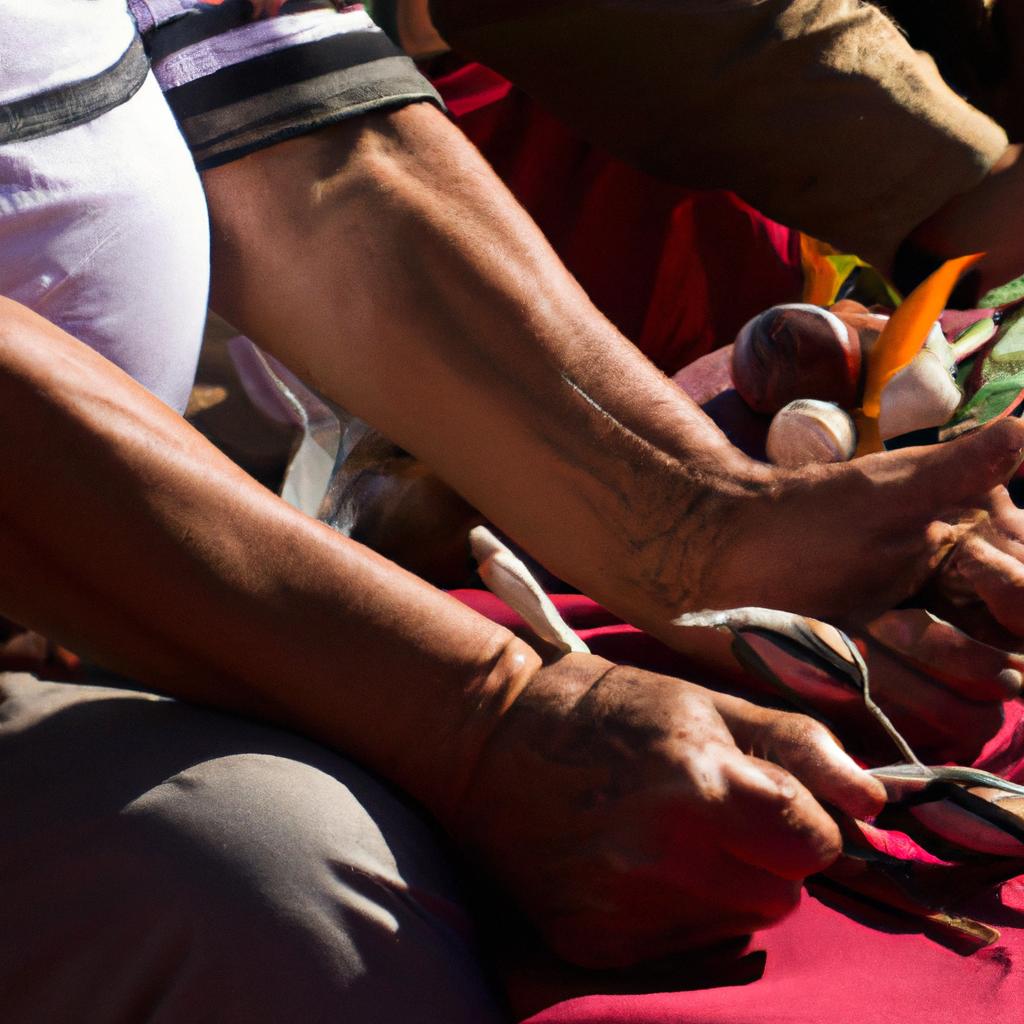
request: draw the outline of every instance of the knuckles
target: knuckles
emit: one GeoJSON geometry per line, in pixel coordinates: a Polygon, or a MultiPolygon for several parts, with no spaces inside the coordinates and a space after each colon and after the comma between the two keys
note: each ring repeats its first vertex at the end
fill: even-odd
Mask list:
{"type": "MultiPolygon", "coordinates": [[[[802,877],[828,866],[840,852],[839,833],[830,819],[819,821],[804,789],[786,769],[742,754],[710,696],[697,688],[620,668],[606,674],[603,682],[577,710],[584,713],[568,731],[563,721],[554,731],[565,790],[547,794],[548,817],[533,828],[542,850],[518,849],[514,884],[551,947],[565,959],[588,968],[624,968],[655,955],[666,955],[768,927],[790,914],[800,902],[802,877]],[[730,830],[750,834],[749,812],[794,855],[794,872],[758,868],[756,875],[742,875],[748,868],[736,863],[737,885],[727,884],[712,895],[693,885],[695,877],[720,886],[722,877],[717,859],[734,846],[730,830]],[[551,849],[542,838],[548,826],[573,816],[579,842],[561,865],[550,864],[551,849]],[[525,860],[559,885],[542,885],[535,872],[519,873],[525,860]],[[709,894],[721,901],[712,919],[707,912],[709,894]]],[[[782,764],[816,758],[833,737],[821,724],[801,714],[758,711],[754,727],[782,764]]]]}
{"type": "Polygon", "coordinates": [[[835,741],[827,728],[819,722],[804,714],[788,712],[780,712],[781,718],[774,727],[780,740],[787,748],[787,752],[813,756],[822,750],[827,745],[834,745],[835,741]]]}

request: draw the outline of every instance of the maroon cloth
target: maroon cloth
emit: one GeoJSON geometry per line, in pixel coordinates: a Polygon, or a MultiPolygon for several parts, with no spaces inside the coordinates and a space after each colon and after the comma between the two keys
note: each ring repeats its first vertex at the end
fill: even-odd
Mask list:
{"type": "Polygon", "coordinates": [[[656,180],[577,138],[558,120],[500,76],[477,63],[430,75],[461,129],[479,147],[499,175],[545,233],[557,253],[599,309],[663,371],[670,374],[713,348],[730,343],[746,320],[773,304],[799,299],[803,286],[798,233],[767,219],[730,192],[691,190],[656,180]]]}
{"type": "MultiPolygon", "coordinates": [[[[1018,956],[1024,969],[1024,876],[953,909],[1001,930],[998,943],[965,956],[920,933],[912,919],[827,895],[805,893],[799,909],[781,925],[754,936],[741,954],[763,953],[764,967],[756,981],[694,988],[692,978],[701,976],[702,953],[686,956],[687,991],[640,994],[586,995],[562,1000],[528,1018],[528,1024],[922,1024],[1019,1024],[1024,1018],[1024,970],[1014,969],[1018,956]]],[[[597,655],[692,679],[683,658],[580,595],[551,595],[555,605],[597,655]]],[[[985,748],[975,765],[1024,783],[1024,707],[1016,701],[1007,706],[1004,726],[985,748]]],[[[472,608],[520,633],[528,632],[520,617],[488,592],[464,590],[453,594],[472,608]]],[[[899,833],[889,833],[888,852],[930,859],[899,833]]],[[[705,978],[730,978],[720,955],[707,957],[705,978]]]]}

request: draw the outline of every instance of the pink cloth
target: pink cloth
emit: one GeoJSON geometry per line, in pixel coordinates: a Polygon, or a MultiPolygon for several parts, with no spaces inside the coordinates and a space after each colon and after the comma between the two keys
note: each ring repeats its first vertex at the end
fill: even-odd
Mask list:
{"type": "MultiPolygon", "coordinates": [[[[779,926],[754,936],[746,948],[731,957],[738,967],[741,954],[753,967],[758,980],[715,984],[710,979],[736,976],[719,955],[693,954],[684,958],[688,990],[641,994],[581,995],[561,1000],[529,1017],[527,1024],[996,1024],[1019,1024],[1024,1018],[1024,970],[1014,969],[1018,957],[1024,967],[1024,876],[951,909],[1001,930],[997,944],[963,956],[921,934],[910,919],[806,891],[798,910],[779,926]],[[709,979],[706,988],[693,988],[693,977],[709,979]]],[[[579,595],[552,595],[557,607],[595,653],[642,667],[689,677],[685,659],[579,595]]],[[[976,766],[1024,782],[1024,707],[1016,702],[1007,706],[1004,726],[983,751],[976,766]]],[[[525,630],[522,620],[490,593],[466,590],[453,592],[461,601],[515,630],[525,630]]],[[[889,850],[900,856],[928,856],[892,832],[889,850]]]]}
{"type": "Polygon", "coordinates": [[[993,908],[1000,914],[1001,942],[967,957],[959,955],[918,934],[887,929],[884,924],[859,921],[805,893],[798,911],[780,926],[755,936],[751,946],[766,953],[763,977],[747,985],[642,995],[587,996],[560,1003],[529,1018],[529,1024],[780,1024],[1018,1024],[1024,1014],[1024,972],[1014,969],[1016,957],[1024,958],[1024,895],[1019,881],[1003,888],[1004,907],[993,908]]]}

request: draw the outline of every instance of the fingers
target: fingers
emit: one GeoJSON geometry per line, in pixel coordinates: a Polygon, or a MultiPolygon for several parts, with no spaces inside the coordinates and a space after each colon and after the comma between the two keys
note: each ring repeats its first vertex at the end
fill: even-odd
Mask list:
{"type": "Polygon", "coordinates": [[[715,698],[715,703],[741,748],[785,768],[808,789],[818,801],[832,805],[854,818],[868,818],[879,812],[885,801],[885,788],[856,763],[843,749],[832,733],[821,724],[808,716],[760,708],[734,697],[721,695],[715,698]]]}
{"type": "MultiPolygon", "coordinates": [[[[1024,657],[984,644],[951,625],[935,618],[922,609],[904,609],[887,613],[867,624],[866,630],[872,638],[903,661],[940,681],[952,691],[971,701],[1000,701],[1019,696],[1024,680],[1024,657]]],[[[1024,592],[1014,588],[1018,606],[1024,592]]],[[[1013,570],[1019,571],[1020,564],[1011,558],[1013,570]]]]}
{"type": "Polygon", "coordinates": [[[909,512],[936,515],[942,510],[976,498],[1009,479],[1020,463],[1024,450],[1024,422],[1015,418],[1006,418],[952,442],[925,448],[912,448],[866,457],[864,467],[882,482],[879,500],[886,500],[886,491],[890,492],[891,499],[909,512]]]}
{"type": "MultiPolygon", "coordinates": [[[[925,673],[906,664],[871,640],[866,655],[872,678],[872,690],[875,698],[918,754],[929,761],[970,763],[977,757],[984,745],[999,729],[1003,721],[1002,706],[1004,696],[988,701],[968,700],[925,673]]],[[[897,751],[878,728],[878,742],[871,745],[870,751],[884,762],[893,760],[897,751]]]]}
{"type": "Polygon", "coordinates": [[[1024,565],[1016,557],[1001,550],[989,542],[974,537],[969,548],[959,553],[956,562],[956,571],[965,579],[999,624],[1017,636],[1024,636],[1024,565]]]}
{"type": "Polygon", "coordinates": [[[719,799],[706,803],[696,815],[689,785],[683,784],[659,806],[659,817],[666,825],[661,852],[656,858],[635,847],[635,832],[604,849],[598,865],[582,856],[571,874],[573,888],[595,894],[583,907],[575,900],[545,925],[549,941],[562,953],[580,963],[581,950],[589,967],[618,967],[747,934],[778,922],[798,905],[803,878],[828,867],[839,853],[841,837],[835,824],[798,781],[776,765],[746,757],[733,748],[720,747],[713,752],[715,784],[725,782],[719,799]],[[614,872],[606,871],[606,864],[615,864],[614,872]]]}
{"type": "Polygon", "coordinates": [[[745,754],[735,743],[736,732],[751,734],[750,749],[785,748],[788,760],[829,798],[857,812],[875,810],[874,794],[857,794],[861,774],[822,729],[779,724],[799,717],[764,711],[733,698],[731,708],[738,723],[734,732],[708,690],[674,679],[574,654],[540,670],[492,736],[467,795],[456,835],[514,896],[564,957],[586,966],[618,966],[743,934],[778,920],[796,906],[802,879],[831,865],[841,849],[840,830],[809,789],[783,766],[745,754]]]}
{"type": "Polygon", "coordinates": [[[838,742],[824,726],[803,715],[786,715],[787,721],[778,727],[775,742],[775,760],[798,778],[819,801],[833,806],[855,819],[871,818],[881,811],[886,799],[884,786],[855,762],[842,748],[838,742]]]}
{"type": "Polygon", "coordinates": [[[749,757],[741,757],[728,767],[729,800],[721,810],[723,824],[722,845],[737,860],[783,879],[797,881],[824,869],[834,861],[841,851],[841,837],[836,823],[797,778],[776,764],[749,757]]]}
{"type": "MultiPolygon", "coordinates": [[[[1002,630],[1009,634],[991,641],[1001,646],[1014,645],[1012,637],[1024,635],[1024,590],[1021,586],[1024,566],[1024,513],[1014,506],[1005,487],[996,487],[986,495],[977,512],[970,514],[963,526],[954,529],[960,535],[953,553],[943,564],[937,581],[940,594],[951,602],[955,608],[964,609],[975,603],[985,607],[990,616],[988,629],[982,622],[982,636],[990,637],[1002,630]]],[[[1013,674],[1005,677],[1012,687],[1013,674]]]]}

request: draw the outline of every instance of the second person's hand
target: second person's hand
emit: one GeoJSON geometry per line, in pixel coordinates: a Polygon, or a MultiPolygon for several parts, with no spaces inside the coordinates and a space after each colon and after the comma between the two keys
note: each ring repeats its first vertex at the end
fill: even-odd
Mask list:
{"type": "Polygon", "coordinates": [[[485,749],[452,827],[456,836],[512,894],[561,957],[586,967],[619,967],[745,934],[778,921],[796,907],[803,878],[828,866],[840,852],[840,831],[818,801],[824,799],[857,818],[877,812],[885,797],[880,785],[850,760],[823,727],[802,716],[766,710],[672,678],[612,664],[594,656],[569,655],[538,671],[497,727],[485,749]]]}

